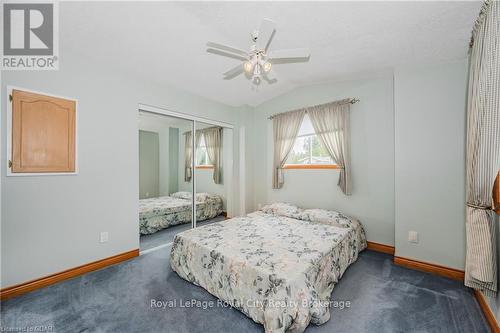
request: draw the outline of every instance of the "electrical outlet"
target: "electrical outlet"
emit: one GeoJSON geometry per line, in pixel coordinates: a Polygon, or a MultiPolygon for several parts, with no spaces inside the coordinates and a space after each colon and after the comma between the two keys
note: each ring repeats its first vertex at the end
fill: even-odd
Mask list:
{"type": "Polygon", "coordinates": [[[108,242],[109,238],[109,236],[108,232],[101,232],[100,235],[100,243],[104,243],[108,242]]]}
{"type": "Polygon", "coordinates": [[[257,207],[258,205],[258,209],[259,211],[262,207],[262,204],[261,203],[258,203],[257,207]]]}
{"type": "Polygon", "coordinates": [[[414,231],[409,231],[408,236],[408,241],[411,243],[416,243],[414,244],[418,243],[418,232],[414,231]]]}

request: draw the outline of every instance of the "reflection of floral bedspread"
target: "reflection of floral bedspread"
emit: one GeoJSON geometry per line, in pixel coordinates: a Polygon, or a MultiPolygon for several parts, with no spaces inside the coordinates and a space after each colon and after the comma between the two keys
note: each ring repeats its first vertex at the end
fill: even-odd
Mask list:
{"type": "Polygon", "coordinates": [[[263,324],[266,332],[303,332],[309,323],[321,324],[328,321],[331,292],[349,265],[357,259],[359,251],[366,247],[366,238],[361,224],[355,220],[344,216],[335,215],[335,219],[340,219],[345,226],[340,226],[326,222],[303,220],[260,212],[256,212],[245,217],[235,218],[193,229],[177,234],[172,247],[170,262],[173,269],[183,278],[203,288],[244,313],[255,321],[263,324]]]}
{"type": "MultiPolygon", "coordinates": [[[[174,225],[190,223],[192,214],[191,209],[191,199],[176,198],[171,196],[164,196],[164,197],[145,199],[140,200],[139,207],[139,212],[140,234],[150,234],[174,225]]],[[[201,221],[216,217],[222,213],[222,199],[216,195],[208,195],[201,201],[196,202],[197,213],[196,211],[197,221],[201,221]]]]}

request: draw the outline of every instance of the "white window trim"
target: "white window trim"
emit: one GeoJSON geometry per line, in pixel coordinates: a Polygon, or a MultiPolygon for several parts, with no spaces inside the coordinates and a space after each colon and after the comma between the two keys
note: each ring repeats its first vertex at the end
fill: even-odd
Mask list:
{"type": "Polygon", "coordinates": [[[7,138],[6,139],[6,152],[7,156],[6,160],[7,164],[6,171],[6,176],[11,177],[36,176],[67,176],[78,175],[79,171],[78,164],[78,152],[79,142],[78,138],[79,128],[79,122],[78,99],[34,90],[15,86],[7,85],[7,94],[5,99],[7,104],[6,108],[7,112],[6,129],[7,138]],[[62,172],[20,173],[13,173],[8,163],[12,158],[12,103],[9,98],[13,90],[19,90],[42,95],[58,98],[74,101],[76,113],[75,120],[75,172],[62,172]]]}

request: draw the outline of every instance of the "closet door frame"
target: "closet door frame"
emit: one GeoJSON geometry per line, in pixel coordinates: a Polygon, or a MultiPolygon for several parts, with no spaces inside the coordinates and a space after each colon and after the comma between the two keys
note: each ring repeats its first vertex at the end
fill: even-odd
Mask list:
{"type": "MultiPolygon", "coordinates": [[[[161,115],[174,117],[187,120],[192,121],[192,134],[196,131],[197,122],[228,128],[234,130],[234,125],[229,123],[215,120],[207,118],[195,116],[171,110],[140,103],[138,105],[138,114],[142,111],[161,115]]],[[[196,135],[194,134],[192,142],[192,168],[193,172],[192,183],[192,228],[196,228],[196,198],[196,174],[195,170],[196,158],[196,150],[195,139],[196,135]]]]}

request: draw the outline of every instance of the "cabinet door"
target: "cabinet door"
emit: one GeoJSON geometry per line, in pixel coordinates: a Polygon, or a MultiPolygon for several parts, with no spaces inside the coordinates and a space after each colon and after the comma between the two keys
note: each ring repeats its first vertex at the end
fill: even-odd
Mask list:
{"type": "Polygon", "coordinates": [[[12,90],[12,140],[11,173],[42,173],[75,172],[75,128],[76,106],[75,101],[52,97],[19,90],[12,90]]]}

